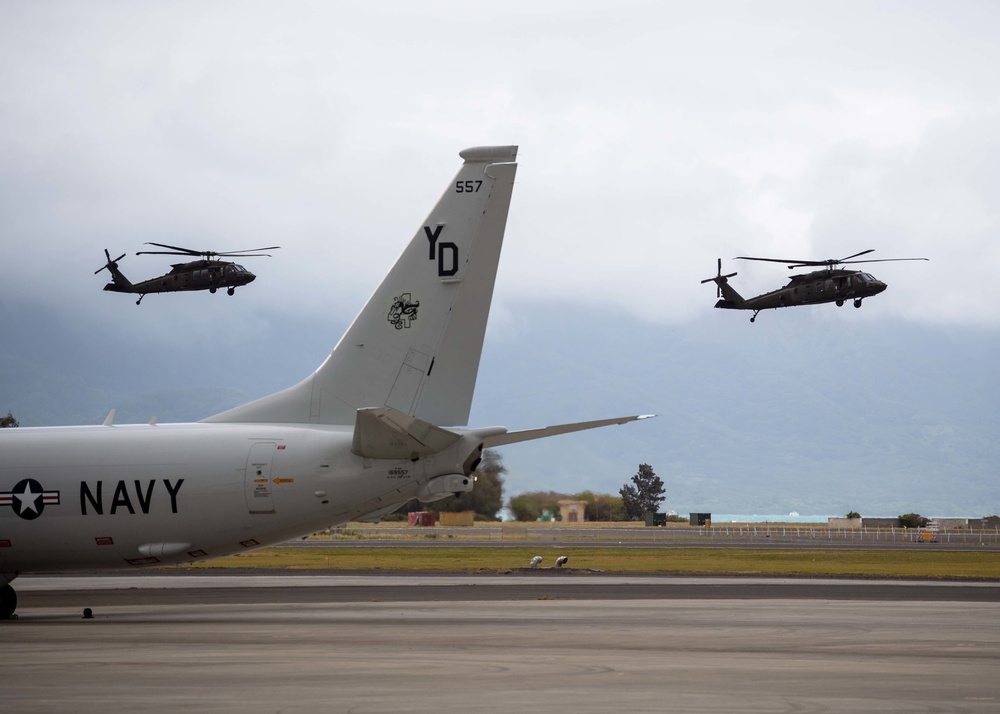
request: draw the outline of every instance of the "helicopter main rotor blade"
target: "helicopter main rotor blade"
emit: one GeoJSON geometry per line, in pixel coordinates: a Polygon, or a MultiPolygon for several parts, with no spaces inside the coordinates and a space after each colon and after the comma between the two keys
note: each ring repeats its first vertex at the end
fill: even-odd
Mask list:
{"type": "Polygon", "coordinates": [[[147,242],[146,245],[151,245],[171,249],[168,251],[138,251],[136,255],[150,254],[157,255],[172,255],[195,256],[202,256],[209,259],[217,257],[271,257],[269,254],[257,252],[269,250],[277,249],[281,246],[274,246],[252,249],[246,249],[234,251],[221,252],[211,251],[202,251],[164,244],[152,242],[147,242]]]}
{"type": "Polygon", "coordinates": [[[137,255],[176,255],[192,257],[200,256],[202,255],[207,255],[203,253],[195,253],[172,251],[139,251],[134,254],[137,255]]]}
{"type": "Polygon", "coordinates": [[[795,260],[779,259],[755,257],[738,256],[733,259],[738,259],[756,261],[781,263],[788,264],[788,263],[809,264],[825,264],[825,261],[813,261],[795,260]]]}
{"type": "Polygon", "coordinates": [[[204,254],[202,253],[204,252],[191,249],[164,244],[153,242],[146,242],[145,245],[151,245],[163,248],[167,248],[178,252],[174,253],[167,253],[148,251],[143,251],[136,254],[172,254],[191,255],[195,256],[204,254]]]}
{"type": "Polygon", "coordinates": [[[913,257],[911,258],[885,259],[878,259],[860,260],[856,261],[850,260],[841,261],[842,263],[847,264],[873,263],[882,262],[916,261],[929,261],[929,259],[925,257],[913,257]]]}
{"type": "Polygon", "coordinates": [[[788,269],[793,269],[807,267],[826,266],[832,268],[833,266],[850,262],[878,262],[876,261],[853,261],[850,259],[873,252],[875,249],[868,249],[841,259],[813,260],[797,260],[765,258],[740,256],[735,259],[739,259],[788,264],[788,269]]]}
{"type": "Polygon", "coordinates": [[[240,257],[257,256],[272,257],[267,254],[259,252],[269,250],[280,249],[280,246],[269,246],[271,247],[266,247],[251,249],[247,249],[236,251],[213,253],[215,255],[225,257],[240,257]]]}
{"type": "Polygon", "coordinates": [[[848,261],[853,258],[873,252],[874,252],[874,249],[869,249],[849,256],[837,261],[831,261],[837,263],[843,263],[848,261]]]}

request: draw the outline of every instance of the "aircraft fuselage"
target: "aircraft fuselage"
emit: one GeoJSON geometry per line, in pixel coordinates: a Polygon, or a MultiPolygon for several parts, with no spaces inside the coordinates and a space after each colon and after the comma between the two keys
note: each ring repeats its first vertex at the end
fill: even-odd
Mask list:
{"type": "MultiPolygon", "coordinates": [[[[455,462],[442,453],[434,459],[400,460],[365,459],[351,452],[351,427],[242,424],[180,424],[10,429],[0,433],[0,569],[6,571],[124,567],[195,561],[286,541],[411,499],[434,473],[435,462],[442,473],[455,472],[455,462]]],[[[454,450],[459,464],[467,457],[468,445],[458,444],[454,450]]]]}
{"type": "MultiPolygon", "coordinates": [[[[736,309],[757,311],[802,305],[819,304],[833,302],[840,304],[853,299],[858,305],[862,299],[879,294],[886,289],[886,284],[861,271],[837,270],[823,270],[800,275],[793,276],[785,287],[747,299],[734,299],[730,296],[718,301],[715,307],[725,309],[736,309]]],[[[724,296],[727,289],[723,288],[724,296]]]]}
{"type": "Polygon", "coordinates": [[[129,293],[145,295],[155,293],[206,290],[215,291],[223,288],[231,290],[246,285],[255,280],[256,276],[242,266],[234,263],[211,260],[201,260],[192,262],[173,265],[170,272],[161,276],[133,284],[114,271],[115,281],[104,286],[106,291],[129,293]]]}
{"type": "MultiPolygon", "coordinates": [[[[14,615],[18,601],[12,583],[21,573],[46,570],[126,568],[197,561],[279,543],[352,520],[374,519],[398,509],[413,497],[427,503],[471,489],[483,449],[643,419],[641,415],[585,421],[510,432],[504,427],[466,428],[470,412],[516,171],[517,146],[486,146],[460,151],[463,163],[432,210],[330,354],[312,374],[291,387],[190,424],[113,425],[110,414],[103,426],[0,429],[0,621],[14,615]]],[[[243,284],[253,276],[236,264],[207,260],[174,265],[174,272],[155,280],[163,291],[243,284]],[[239,272],[229,284],[218,271],[239,272]]],[[[106,249],[107,268],[115,280],[106,289],[122,292],[154,292],[151,283],[130,284],[106,249]]]]}

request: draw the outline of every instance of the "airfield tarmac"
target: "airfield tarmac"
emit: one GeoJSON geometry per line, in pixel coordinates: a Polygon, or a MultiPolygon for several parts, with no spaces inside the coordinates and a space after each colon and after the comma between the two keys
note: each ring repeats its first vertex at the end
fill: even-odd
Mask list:
{"type": "Polygon", "coordinates": [[[588,712],[673,710],[707,712],[996,712],[1000,705],[1000,584],[963,582],[601,575],[548,570],[484,575],[286,575],[146,574],[78,577],[25,576],[17,580],[20,619],[0,624],[4,712],[81,711],[303,712],[502,711],[588,712]],[[82,619],[83,607],[92,607],[94,619],[82,619]]]}

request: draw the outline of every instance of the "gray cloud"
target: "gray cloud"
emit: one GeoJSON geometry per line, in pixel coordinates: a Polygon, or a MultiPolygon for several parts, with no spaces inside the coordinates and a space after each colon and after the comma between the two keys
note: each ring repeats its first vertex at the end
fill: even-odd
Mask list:
{"type": "MultiPolygon", "coordinates": [[[[5,233],[19,260],[3,267],[7,284],[45,301],[97,312],[116,309],[93,276],[103,249],[134,252],[147,240],[219,250],[281,243],[284,252],[259,268],[263,279],[239,297],[246,309],[352,312],[398,252],[457,165],[456,151],[471,144],[520,142],[522,161],[497,300],[567,298],[616,307],[662,325],[694,319],[712,304],[700,283],[718,258],[744,254],[828,257],[876,247],[879,256],[928,255],[931,266],[889,268],[893,290],[880,298],[882,316],[940,323],[1000,324],[1000,303],[977,305],[995,250],[997,173],[993,82],[1000,53],[988,33],[998,14],[989,3],[847,3],[834,6],[793,3],[626,3],[610,15],[603,3],[510,3],[487,9],[452,3],[300,3],[139,4],[5,4],[0,31],[0,143],[5,233]],[[931,296],[922,285],[937,270],[971,277],[931,296]]],[[[786,274],[759,266],[740,269],[746,293],[774,288],[786,274]]],[[[130,258],[122,267],[146,278],[167,269],[153,258],[130,258]]]]}

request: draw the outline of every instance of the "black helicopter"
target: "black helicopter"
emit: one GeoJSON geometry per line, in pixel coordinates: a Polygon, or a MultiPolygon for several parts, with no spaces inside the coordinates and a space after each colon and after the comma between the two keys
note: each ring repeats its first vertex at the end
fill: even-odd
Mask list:
{"type": "Polygon", "coordinates": [[[170,249],[169,251],[138,251],[136,255],[148,254],[167,255],[201,256],[201,259],[185,263],[173,264],[170,272],[162,276],[133,284],[118,270],[118,263],[126,254],[112,260],[109,251],[105,249],[107,264],[94,272],[97,274],[106,269],[111,273],[113,282],[104,286],[104,291],[139,294],[138,306],[146,294],[166,292],[208,290],[211,294],[224,287],[231,297],[237,288],[252,282],[257,277],[241,265],[218,259],[224,257],[270,257],[269,254],[258,252],[281,248],[276,246],[239,251],[222,252],[200,251],[152,242],[145,244],[170,249]]]}
{"type": "Polygon", "coordinates": [[[787,286],[746,300],[728,284],[728,278],[735,276],[736,272],[725,275],[721,274],[721,257],[718,261],[718,275],[700,282],[716,282],[719,300],[714,307],[727,309],[752,310],[751,324],[761,310],[833,302],[842,307],[846,301],[853,300],[854,307],[860,308],[864,299],[885,291],[887,285],[867,272],[837,268],[838,265],[863,263],[929,260],[925,258],[880,259],[852,260],[875,250],[869,249],[842,259],[814,260],[791,260],[740,256],[734,259],[782,263],[787,264],[789,269],[818,266],[826,266],[820,270],[791,276],[787,286]]]}

